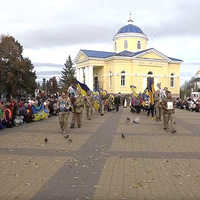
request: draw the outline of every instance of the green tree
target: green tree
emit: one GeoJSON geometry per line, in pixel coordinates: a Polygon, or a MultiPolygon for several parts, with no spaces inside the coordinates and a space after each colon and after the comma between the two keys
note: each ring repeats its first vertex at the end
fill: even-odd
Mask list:
{"type": "Polygon", "coordinates": [[[59,79],[59,83],[62,88],[70,86],[69,85],[69,83],[74,83],[75,81],[75,70],[76,70],[74,66],[73,68],[73,64],[70,56],[70,54],[67,61],[66,59],[66,64],[65,62],[64,67],[62,71],[61,72],[61,78],[59,79]]]}
{"type": "Polygon", "coordinates": [[[58,92],[58,84],[57,80],[55,76],[54,76],[48,80],[47,83],[47,89],[49,94],[53,94],[58,92]]]}
{"type": "Polygon", "coordinates": [[[51,79],[52,83],[52,93],[54,93],[58,92],[58,85],[57,80],[55,76],[54,75],[51,79]]]}
{"type": "Polygon", "coordinates": [[[192,90],[193,87],[194,89],[194,83],[195,77],[192,77],[189,81],[185,81],[183,85],[181,87],[180,91],[180,95],[181,99],[184,99],[186,97],[190,97],[192,90]]]}
{"type": "Polygon", "coordinates": [[[7,35],[1,35],[0,40],[0,65],[1,85],[4,90],[5,94],[6,92],[9,99],[12,96],[17,96],[22,90],[27,92],[28,93],[32,93],[37,86],[35,81],[36,77],[35,73],[33,70],[34,68],[29,58],[25,58],[22,56],[23,48],[21,44],[17,41],[16,41],[14,37],[7,35]]]}

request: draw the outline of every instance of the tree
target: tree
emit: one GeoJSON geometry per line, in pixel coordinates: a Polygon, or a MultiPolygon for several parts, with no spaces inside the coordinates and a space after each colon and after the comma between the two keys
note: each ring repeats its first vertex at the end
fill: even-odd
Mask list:
{"type": "Polygon", "coordinates": [[[54,93],[58,92],[58,85],[57,80],[55,76],[54,75],[51,79],[52,85],[52,93],[54,93]]]}
{"type": "Polygon", "coordinates": [[[70,86],[69,85],[69,83],[74,83],[75,81],[75,70],[76,70],[73,66],[73,65],[70,55],[69,56],[67,61],[66,59],[66,64],[65,62],[64,67],[62,71],[61,72],[61,78],[59,79],[59,83],[62,88],[70,86]]]}
{"type": "Polygon", "coordinates": [[[25,67],[26,69],[26,73],[23,73],[22,76],[22,83],[21,87],[29,94],[35,92],[33,91],[37,88],[36,77],[37,79],[36,73],[37,72],[33,71],[34,67],[32,63],[30,62],[32,61],[28,59],[30,58],[25,58],[23,59],[25,63],[24,69],[25,67]]]}
{"type": "Polygon", "coordinates": [[[37,86],[35,81],[36,77],[36,75],[34,71],[33,70],[34,68],[29,58],[25,58],[22,56],[23,48],[21,44],[17,41],[16,41],[14,37],[7,35],[1,35],[0,40],[0,75],[2,88],[4,88],[4,92],[7,93],[8,100],[11,96],[16,96],[20,94],[22,90],[28,92],[28,93],[32,93],[37,86]]]}
{"type": "Polygon", "coordinates": [[[180,91],[180,95],[181,99],[184,99],[186,97],[190,97],[192,90],[194,87],[194,83],[195,77],[192,77],[189,81],[185,81],[183,85],[181,87],[180,91]]]}
{"type": "Polygon", "coordinates": [[[47,83],[47,90],[49,94],[53,94],[58,92],[58,85],[57,80],[55,76],[54,76],[48,80],[47,83]]]}

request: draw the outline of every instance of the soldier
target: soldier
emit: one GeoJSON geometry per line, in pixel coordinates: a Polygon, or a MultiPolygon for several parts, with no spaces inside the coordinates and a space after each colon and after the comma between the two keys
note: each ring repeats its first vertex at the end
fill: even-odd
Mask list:
{"type": "Polygon", "coordinates": [[[77,93],[77,96],[72,98],[72,104],[73,102],[72,110],[73,116],[72,114],[72,119],[70,128],[74,128],[75,123],[75,119],[78,125],[78,129],[79,128],[81,127],[81,123],[82,113],[84,105],[84,97],[82,95],[80,90],[77,90],[76,95],[77,93]]]}
{"type": "Polygon", "coordinates": [[[168,88],[166,87],[162,90],[163,89],[159,90],[162,92],[160,93],[161,95],[162,102],[161,103],[162,114],[163,118],[164,130],[166,130],[166,126],[165,113],[166,113],[164,108],[163,107],[163,101],[167,96],[168,88]]]}
{"type": "Polygon", "coordinates": [[[102,117],[104,114],[105,100],[105,96],[102,91],[101,93],[100,91],[100,96],[101,100],[100,111],[102,117]]]}
{"type": "Polygon", "coordinates": [[[86,108],[86,113],[87,119],[91,120],[91,116],[92,112],[94,99],[93,94],[92,96],[90,91],[87,91],[87,94],[84,98],[84,100],[86,108]]]}
{"type": "Polygon", "coordinates": [[[174,124],[174,115],[175,111],[176,103],[175,99],[173,98],[170,91],[166,91],[167,97],[163,99],[163,108],[165,112],[165,118],[164,116],[165,124],[166,127],[164,127],[166,130],[166,132],[169,132],[169,123],[171,126],[171,132],[173,133],[177,132],[176,131],[174,124]]]}
{"type": "Polygon", "coordinates": [[[67,123],[69,115],[69,109],[71,106],[71,101],[67,94],[64,91],[60,94],[62,95],[58,98],[57,105],[58,110],[59,114],[58,113],[59,122],[62,132],[62,134],[65,134],[66,133],[67,123]]]}
{"type": "Polygon", "coordinates": [[[158,82],[157,87],[159,88],[155,93],[154,99],[156,110],[156,122],[161,121],[161,114],[162,110],[161,112],[162,107],[161,102],[162,102],[160,89],[160,85],[158,82]]]}
{"type": "Polygon", "coordinates": [[[120,97],[119,94],[117,94],[114,99],[115,107],[117,113],[119,111],[119,107],[121,103],[120,101],[120,97]]]}

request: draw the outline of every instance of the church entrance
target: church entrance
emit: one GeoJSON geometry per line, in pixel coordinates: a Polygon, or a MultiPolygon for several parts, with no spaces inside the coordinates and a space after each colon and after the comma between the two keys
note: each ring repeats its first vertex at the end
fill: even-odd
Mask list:
{"type": "Polygon", "coordinates": [[[98,76],[95,76],[94,79],[94,88],[95,90],[99,90],[98,80],[98,76]]]}
{"type": "MultiPolygon", "coordinates": [[[[154,85],[154,77],[150,76],[148,77],[147,78],[147,88],[150,88],[150,83],[153,83],[154,85]]],[[[151,72],[148,72],[148,75],[153,75],[153,72],[149,71],[151,72]]]]}

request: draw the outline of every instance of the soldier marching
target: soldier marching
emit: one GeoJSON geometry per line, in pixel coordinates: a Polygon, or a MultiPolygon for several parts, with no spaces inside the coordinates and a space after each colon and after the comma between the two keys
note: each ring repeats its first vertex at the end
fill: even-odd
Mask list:
{"type": "MultiPolygon", "coordinates": [[[[94,101],[94,97],[92,93],[88,90],[85,96],[82,95],[80,90],[76,88],[72,87],[71,86],[69,91],[68,89],[69,96],[63,91],[58,99],[57,105],[59,113],[58,116],[62,135],[67,133],[67,121],[68,121],[70,106],[72,113],[71,124],[70,128],[74,128],[76,123],[79,129],[80,127],[81,129],[82,121],[82,114],[85,106],[86,116],[87,120],[91,120],[91,114],[93,109],[94,101]]],[[[172,134],[176,132],[174,116],[176,103],[172,96],[171,92],[166,89],[168,88],[161,89],[161,83],[157,84],[158,88],[154,95],[154,103],[156,110],[156,122],[161,121],[163,117],[164,130],[168,131],[171,130],[172,134]]],[[[111,96],[100,91],[99,98],[100,96],[100,108],[99,110],[101,115],[104,115],[104,109],[105,101],[107,97],[111,96]]],[[[119,102],[116,106],[118,111],[119,102]]],[[[117,100],[117,96],[114,101],[115,103],[117,100]]],[[[152,112],[152,116],[153,118],[153,114],[152,112]]]]}

